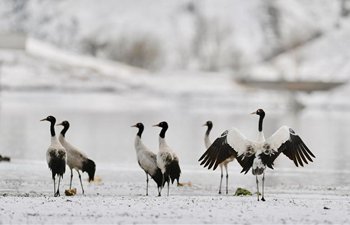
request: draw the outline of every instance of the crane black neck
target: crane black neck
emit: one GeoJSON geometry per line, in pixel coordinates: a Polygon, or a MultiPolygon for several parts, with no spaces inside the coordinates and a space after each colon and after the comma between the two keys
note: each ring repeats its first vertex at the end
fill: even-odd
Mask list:
{"type": "Polygon", "coordinates": [[[213,126],[210,124],[208,124],[208,127],[206,133],[207,137],[209,135],[211,131],[213,126]]]}
{"type": "Polygon", "coordinates": [[[68,126],[66,125],[65,125],[61,132],[61,133],[64,138],[67,131],[69,128],[69,124],[68,126]]]}
{"type": "Polygon", "coordinates": [[[145,127],[141,126],[137,128],[139,129],[137,135],[138,136],[141,138],[142,134],[144,130],[144,128],[145,127]]]}
{"type": "Polygon", "coordinates": [[[263,120],[265,115],[259,115],[259,127],[258,128],[259,132],[262,132],[263,128],[263,120]]]}
{"type": "Polygon", "coordinates": [[[54,125],[55,127],[55,121],[50,121],[51,125],[50,123],[50,132],[52,137],[56,136],[55,135],[55,130],[54,125]]]}
{"type": "Polygon", "coordinates": [[[168,128],[169,127],[165,126],[163,127],[162,128],[162,129],[159,135],[161,138],[165,138],[165,134],[168,128]]]}

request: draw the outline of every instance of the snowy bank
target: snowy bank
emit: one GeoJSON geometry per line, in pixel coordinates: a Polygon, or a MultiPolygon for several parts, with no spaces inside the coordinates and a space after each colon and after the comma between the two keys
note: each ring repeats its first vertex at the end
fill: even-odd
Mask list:
{"type": "MultiPolygon", "coordinates": [[[[145,179],[143,171],[136,165],[122,166],[97,164],[97,174],[103,181],[98,184],[88,184],[84,178],[86,196],[81,196],[78,178],[74,177],[73,184],[78,190],[78,194],[73,197],[52,197],[52,183],[48,169],[44,162],[14,160],[14,163],[0,163],[0,169],[6,174],[0,182],[1,187],[0,192],[0,223],[7,224],[42,223],[40,224],[57,223],[67,224],[73,222],[79,224],[91,224],[95,223],[106,224],[156,223],[165,224],[201,224],[205,223],[246,224],[346,224],[350,223],[350,207],[349,186],[326,188],[322,186],[308,186],[307,182],[293,185],[278,183],[273,187],[268,184],[266,196],[267,202],[257,202],[255,195],[248,197],[234,197],[233,192],[236,187],[247,182],[247,187],[254,191],[255,179],[250,174],[245,176],[237,177],[238,171],[231,174],[230,195],[217,195],[218,176],[213,177],[211,172],[203,169],[196,169],[185,167],[183,171],[183,181],[193,181],[193,187],[179,187],[171,186],[169,197],[156,197],[156,186],[154,182],[150,181],[150,196],[144,196],[145,188],[145,179]],[[30,177],[27,172],[31,171],[30,177]]],[[[68,187],[69,179],[66,174],[61,190],[68,187]]],[[[287,174],[281,173],[277,177],[283,177],[287,174]]],[[[86,179],[86,173],[82,176],[86,179]]]]}

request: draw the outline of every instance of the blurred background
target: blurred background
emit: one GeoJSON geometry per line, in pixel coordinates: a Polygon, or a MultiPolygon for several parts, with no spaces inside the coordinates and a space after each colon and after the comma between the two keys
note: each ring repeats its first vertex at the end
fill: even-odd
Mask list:
{"type": "MultiPolygon", "coordinates": [[[[124,163],[137,168],[134,140],[137,130],[129,127],[140,121],[146,125],[143,139],[146,145],[157,152],[159,129],[150,126],[166,119],[170,125],[167,135],[167,142],[179,156],[181,165],[198,168],[197,160],[204,151],[204,123],[208,120],[213,120],[212,140],[230,127],[236,127],[249,138],[256,138],[258,118],[248,114],[262,107],[267,113],[264,125],[266,137],[285,124],[295,129],[318,158],[304,170],[339,175],[331,177],[341,184],[350,172],[349,156],[350,140],[350,87],[348,83],[350,68],[350,0],[215,0],[183,0],[173,1],[151,0],[58,0],[1,0],[0,8],[0,153],[16,159],[44,161],[46,150],[50,140],[49,124],[38,120],[53,114],[58,121],[69,120],[72,125],[66,137],[73,144],[85,152],[98,163],[114,164],[124,163]]],[[[275,162],[281,168],[291,168],[295,165],[285,157],[280,157],[275,162]]]]}

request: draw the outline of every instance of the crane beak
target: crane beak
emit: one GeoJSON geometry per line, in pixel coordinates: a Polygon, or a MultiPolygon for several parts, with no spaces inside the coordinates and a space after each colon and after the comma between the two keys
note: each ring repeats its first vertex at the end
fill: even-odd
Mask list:
{"type": "Polygon", "coordinates": [[[39,121],[46,121],[48,119],[46,118],[42,119],[39,121]]]}
{"type": "Polygon", "coordinates": [[[63,124],[61,123],[57,124],[55,125],[57,126],[63,126],[63,124]]]}
{"type": "Polygon", "coordinates": [[[205,124],[201,125],[203,126],[207,126],[206,122],[205,124]]]}
{"type": "Polygon", "coordinates": [[[130,127],[137,127],[137,125],[133,125],[130,127]]]}
{"type": "Polygon", "coordinates": [[[154,124],[156,125],[152,125],[152,127],[158,127],[160,125],[158,124],[154,124]]]}
{"type": "Polygon", "coordinates": [[[249,114],[252,114],[250,115],[257,114],[256,111],[249,114]]]}

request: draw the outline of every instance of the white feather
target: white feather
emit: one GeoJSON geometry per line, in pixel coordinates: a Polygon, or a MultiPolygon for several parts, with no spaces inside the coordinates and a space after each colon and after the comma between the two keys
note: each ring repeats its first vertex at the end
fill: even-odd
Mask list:
{"type": "MultiPolygon", "coordinates": [[[[257,169],[260,169],[265,170],[266,166],[265,166],[260,158],[261,157],[256,157],[253,162],[252,169],[253,171],[257,169]]],[[[254,175],[254,172],[253,173],[254,175]]]]}
{"type": "MultiPolygon", "coordinates": [[[[256,146],[258,142],[254,142],[248,139],[241,133],[235,128],[234,128],[230,130],[229,129],[227,136],[227,142],[233,149],[237,151],[237,155],[239,156],[245,153],[249,145],[250,146],[256,146]]],[[[253,149],[256,151],[256,148],[253,149]]]]}
{"type": "Polygon", "coordinates": [[[271,146],[269,147],[275,151],[284,143],[290,139],[290,128],[286,126],[282,126],[270,137],[265,142],[271,146]]]}
{"type": "Polygon", "coordinates": [[[67,153],[67,165],[68,165],[70,169],[82,170],[83,165],[83,161],[87,160],[88,159],[86,155],[81,151],[77,148],[68,142],[62,134],[59,135],[59,140],[63,147],[66,149],[67,153]]]}
{"type": "Polygon", "coordinates": [[[258,131],[257,141],[258,143],[262,143],[265,142],[265,137],[263,132],[261,130],[259,133],[258,131]]]}
{"type": "Polygon", "coordinates": [[[138,162],[141,168],[147,173],[151,175],[153,175],[156,173],[157,167],[156,158],[156,154],[150,151],[143,143],[140,137],[136,135],[135,140],[135,146],[137,157],[138,162]]]}
{"type": "Polygon", "coordinates": [[[168,165],[174,160],[175,156],[177,157],[172,150],[167,144],[164,138],[159,137],[159,151],[157,154],[157,166],[161,169],[162,173],[164,173],[166,169],[167,164],[168,165]]]}
{"type": "Polygon", "coordinates": [[[205,134],[204,139],[206,149],[208,149],[211,145],[212,144],[209,138],[209,135],[205,134]]]}
{"type": "Polygon", "coordinates": [[[58,140],[56,136],[51,137],[51,143],[46,153],[46,158],[48,165],[51,159],[51,155],[52,151],[56,156],[58,156],[58,152],[64,152],[64,158],[65,162],[67,160],[66,151],[65,149],[58,140]]]}

